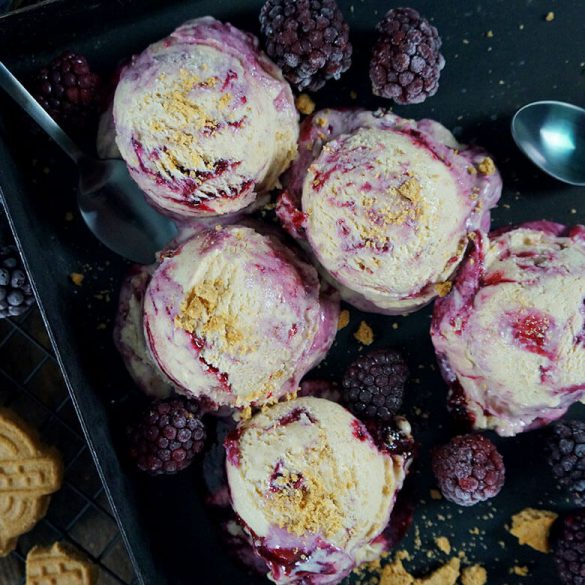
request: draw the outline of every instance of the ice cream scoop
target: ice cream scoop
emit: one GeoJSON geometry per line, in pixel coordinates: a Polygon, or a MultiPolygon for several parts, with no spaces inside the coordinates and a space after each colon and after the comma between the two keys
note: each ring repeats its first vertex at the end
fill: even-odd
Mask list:
{"type": "Polygon", "coordinates": [[[406,120],[388,112],[346,111],[324,110],[307,119],[302,126],[299,145],[299,156],[284,180],[285,190],[280,198],[277,212],[286,229],[304,242],[318,262],[326,278],[339,288],[343,298],[362,310],[390,314],[412,312],[448,290],[449,281],[462,258],[468,243],[468,235],[477,229],[488,229],[491,209],[501,195],[501,180],[493,162],[482,149],[459,145],[450,132],[436,122],[406,120]]]}
{"type": "Polygon", "coordinates": [[[298,118],[291,91],[278,68],[259,50],[257,38],[206,16],[186,23],[166,38],[149,46],[122,71],[115,93],[113,109],[117,145],[134,179],[160,209],[178,218],[226,214],[241,210],[253,202],[257,194],[272,189],[296,153],[298,118]]]}
{"type": "Polygon", "coordinates": [[[497,231],[489,238],[478,233],[469,255],[461,267],[450,294],[435,304],[431,334],[444,377],[450,385],[450,405],[455,411],[466,416],[476,429],[493,429],[501,435],[513,435],[545,424],[562,416],[569,406],[585,396],[585,226],[568,227],[543,220],[497,231]]]}
{"type": "Polygon", "coordinates": [[[147,288],[144,303],[144,330],[148,346],[159,368],[178,386],[192,395],[207,398],[216,404],[241,408],[273,402],[296,390],[303,375],[324,357],[335,336],[339,305],[335,292],[321,285],[315,269],[284,244],[271,232],[241,225],[219,226],[204,229],[175,249],[166,251],[147,288]]]}
{"type": "MultiPolygon", "coordinates": [[[[227,453],[227,474],[233,506],[257,553],[268,565],[270,579],[280,584],[305,583],[313,585],[339,583],[358,563],[376,558],[380,551],[372,543],[386,527],[398,492],[401,488],[408,468],[409,456],[378,447],[364,425],[342,406],[325,399],[306,397],[273,406],[243,423],[227,437],[225,444],[227,453]]],[[[402,431],[408,435],[410,428],[402,418],[402,431]]]]}

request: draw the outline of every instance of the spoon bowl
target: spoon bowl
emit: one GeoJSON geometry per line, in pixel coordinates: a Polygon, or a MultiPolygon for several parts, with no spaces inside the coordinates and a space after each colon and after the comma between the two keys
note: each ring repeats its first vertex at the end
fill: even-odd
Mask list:
{"type": "Polygon", "coordinates": [[[518,147],[530,160],[546,173],[559,180],[572,185],[585,186],[585,109],[567,103],[555,101],[540,101],[528,104],[517,111],[512,120],[512,136],[518,147]]]}
{"type": "Polygon", "coordinates": [[[78,166],[80,174],[79,188],[77,200],[84,221],[93,234],[105,245],[116,253],[134,262],[148,264],[154,262],[156,252],[162,249],[177,233],[177,226],[168,218],[161,214],[148,204],[143,193],[132,179],[124,162],[120,160],[98,160],[86,155],[70,138],[5,66],[0,61],[0,85],[18,104],[70,157],[78,166]]]}

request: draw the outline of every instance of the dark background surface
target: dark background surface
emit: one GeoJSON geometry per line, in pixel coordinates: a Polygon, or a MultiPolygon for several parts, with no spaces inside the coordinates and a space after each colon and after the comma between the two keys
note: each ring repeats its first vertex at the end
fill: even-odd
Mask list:
{"type": "MultiPolygon", "coordinates": [[[[196,469],[175,477],[151,479],[133,474],[121,459],[121,430],[139,400],[110,339],[119,281],[127,265],[95,241],[74,209],[75,173],[68,161],[54,149],[0,96],[0,114],[5,123],[0,146],[0,185],[36,286],[87,436],[141,575],[147,585],[206,583],[256,583],[227,559],[202,505],[196,469]],[[75,288],[68,275],[73,272],[85,273],[84,285],[75,288]],[[66,221],[66,212],[74,212],[74,221],[66,221]]],[[[514,148],[508,126],[515,110],[531,100],[552,99],[585,104],[585,3],[581,0],[547,0],[468,2],[464,0],[428,1],[411,2],[440,29],[446,61],[438,94],[420,105],[394,109],[406,117],[433,117],[453,130],[462,142],[477,142],[492,152],[504,179],[504,195],[493,215],[495,226],[544,218],[567,223],[585,222],[582,205],[585,189],[565,186],[540,173],[514,148]],[[549,10],[556,14],[552,23],[544,20],[549,10]]],[[[448,536],[456,552],[463,550],[470,561],[486,565],[492,584],[557,583],[551,558],[516,544],[504,527],[511,515],[528,506],[560,510],[571,507],[555,489],[543,460],[543,432],[532,432],[513,439],[497,440],[508,467],[506,487],[496,499],[468,510],[430,498],[429,447],[452,434],[445,410],[446,389],[437,372],[428,332],[430,308],[403,319],[365,315],[352,308],[350,325],[340,332],[329,358],[313,375],[337,378],[346,363],[362,349],[352,335],[363,318],[374,328],[375,346],[392,345],[405,350],[415,378],[409,389],[406,412],[423,447],[412,481],[418,508],[414,526],[402,546],[414,553],[413,570],[429,571],[446,560],[433,544],[434,536],[448,536]],[[514,565],[527,565],[530,574],[522,578],[509,573],[514,565]]],[[[68,46],[83,53],[103,72],[111,71],[118,61],[170,32],[177,25],[189,18],[209,14],[256,33],[260,2],[142,0],[135,1],[54,2],[43,9],[0,18],[0,56],[21,78],[68,46]]],[[[357,0],[340,3],[351,28],[354,56],[351,71],[314,96],[318,107],[358,104],[371,109],[388,103],[370,94],[367,66],[375,23],[392,4],[357,0]]],[[[571,412],[582,417],[585,409],[577,405],[571,412]]]]}

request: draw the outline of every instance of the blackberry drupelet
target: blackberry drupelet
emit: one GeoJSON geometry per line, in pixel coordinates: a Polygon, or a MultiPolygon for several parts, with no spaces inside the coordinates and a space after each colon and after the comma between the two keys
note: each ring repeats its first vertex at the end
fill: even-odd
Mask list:
{"type": "Polygon", "coordinates": [[[282,68],[284,77],[300,91],[304,90],[315,91],[321,88],[328,79],[338,79],[351,65],[352,46],[349,41],[349,28],[335,0],[268,0],[261,9],[260,17],[261,31],[265,38],[267,54],[282,68]]]}
{"type": "Polygon", "coordinates": [[[585,585],[585,509],[581,509],[568,515],[562,520],[558,529],[558,533],[557,537],[553,543],[553,550],[555,561],[561,582],[565,585],[585,585]]]}
{"type": "Polygon", "coordinates": [[[433,452],[432,468],[443,496],[450,501],[463,506],[470,506],[493,497],[498,494],[504,484],[505,476],[505,469],[503,459],[493,443],[483,435],[475,434],[469,434],[454,437],[448,444],[436,448],[433,452]]]}
{"type": "Polygon", "coordinates": [[[103,103],[103,85],[99,76],[91,70],[86,58],[71,51],[67,51],[56,58],[50,64],[39,71],[32,82],[32,93],[47,112],[61,125],[68,130],[78,132],[87,128],[91,123],[96,121],[98,114],[103,103]]]}
{"type": "Polygon", "coordinates": [[[400,408],[402,404],[405,383],[409,375],[408,368],[402,356],[398,351],[390,349],[380,349],[361,356],[348,367],[342,379],[342,400],[349,410],[359,418],[370,419],[375,419],[385,422],[390,421],[400,408]]]}
{"type": "Polygon", "coordinates": [[[552,427],[547,447],[548,455],[548,460],[554,475],[560,486],[566,490],[576,505],[585,506],[585,422],[576,420],[559,421],[552,427]]]}
{"type": "Polygon", "coordinates": [[[136,463],[138,468],[153,475],[166,474],[172,474],[182,470],[189,466],[197,454],[203,450],[206,437],[206,429],[200,417],[200,409],[198,403],[183,397],[176,396],[171,398],[154,402],[136,425],[129,430],[130,456],[136,463]]]}
{"type": "Polygon", "coordinates": [[[23,265],[17,249],[12,245],[0,247],[0,318],[13,317],[21,315],[30,307],[34,304],[35,300],[33,292],[25,269],[23,265]]]}
{"type": "Polygon", "coordinates": [[[392,99],[399,104],[411,104],[420,103],[437,92],[440,74],[446,62],[440,51],[441,41],[436,28],[412,8],[391,9],[376,26],[380,34],[374,46],[370,66],[370,76],[374,95],[392,99]]]}

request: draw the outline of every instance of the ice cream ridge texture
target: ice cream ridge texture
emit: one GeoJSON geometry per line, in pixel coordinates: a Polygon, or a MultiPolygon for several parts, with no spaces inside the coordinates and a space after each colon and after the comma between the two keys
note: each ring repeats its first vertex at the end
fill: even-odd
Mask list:
{"type": "MultiPolygon", "coordinates": [[[[409,464],[409,456],[390,453],[378,448],[363,424],[339,404],[321,398],[307,397],[271,406],[241,425],[226,438],[227,474],[233,507],[256,552],[267,564],[269,578],[279,584],[306,583],[312,585],[337,584],[359,563],[375,559],[381,552],[375,545],[375,541],[388,523],[397,493],[401,489],[409,464]]],[[[411,429],[403,419],[403,431],[408,433],[411,429]]]]}
{"type": "Polygon", "coordinates": [[[164,212],[179,219],[233,213],[251,205],[259,194],[272,189],[295,155],[298,132],[298,117],[289,85],[284,80],[279,68],[260,51],[255,37],[207,16],[183,24],[168,37],[149,46],[123,70],[115,93],[113,109],[117,146],[132,176],[153,203],[164,212]]]}
{"type": "Polygon", "coordinates": [[[501,195],[501,179],[493,162],[481,148],[459,145],[450,132],[436,122],[406,120],[386,111],[371,112],[360,110],[324,110],[305,120],[301,127],[298,157],[283,179],[285,189],[280,197],[277,212],[285,228],[304,243],[318,263],[325,277],[339,289],[343,298],[362,310],[387,314],[399,314],[414,311],[447,291],[452,277],[466,250],[469,234],[478,229],[489,230],[490,211],[501,195]]]}
{"type": "Polygon", "coordinates": [[[145,293],[143,322],[146,342],[156,364],[181,391],[210,401],[218,406],[244,408],[273,402],[295,391],[302,376],[323,358],[334,340],[339,310],[338,295],[330,286],[322,287],[315,269],[265,228],[233,225],[221,227],[202,229],[185,242],[163,253],[161,261],[152,276],[145,293]]]}
{"type": "Polygon", "coordinates": [[[456,413],[465,417],[478,429],[493,429],[501,435],[508,436],[543,425],[562,416],[571,404],[585,398],[585,226],[571,228],[545,220],[496,231],[489,237],[478,234],[448,296],[435,302],[432,328],[432,338],[443,374],[450,386],[450,406],[456,413]]]}

